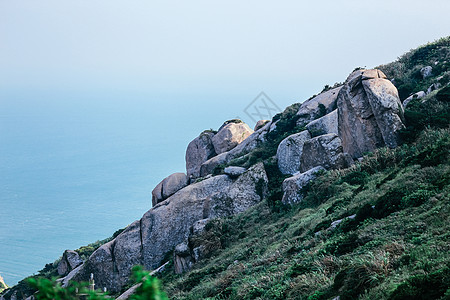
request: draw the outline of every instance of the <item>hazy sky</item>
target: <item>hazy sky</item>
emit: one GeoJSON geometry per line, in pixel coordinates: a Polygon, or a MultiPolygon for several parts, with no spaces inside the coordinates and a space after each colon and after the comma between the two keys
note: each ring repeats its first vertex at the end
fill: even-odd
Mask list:
{"type": "Polygon", "coordinates": [[[220,107],[228,100],[235,106],[236,114],[262,90],[277,101],[282,108],[295,100],[300,101],[321,89],[325,84],[343,80],[357,66],[373,66],[394,60],[397,56],[412,48],[450,33],[450,0],[420,1],[416,0],[338,1],[334,0],[298,1],[182,1],[52,0],[0,0],[0,88],[5,91],[40,93],[55,91],[59,93],[72,93],[95,92],[99,98],[129,93],[128,102],[136,93],[151,98],[159,95],[168,101],[180,102],[189,99],[193,106],[204,103],[206,97],[210,103],[220,107]]]}
{"type": "Polygon", "coordinates": [[[321,90],[324,85],[344,80],[355,67],[362,66],[372,67],[389,62],[410,49],[450,34],[450,0],[416,0],[338,1],[334,0],[298,1],[198,1],[38,0],[0,0],[0,114],[18,114],[18,108],[37,114],[58,108],[76,112],[81,109],[92,111],[120,110],[124,103],[153,110],[162,119],[190,125],[185,127],[187,137],[185,143],[205,128],[218,128],[224,120],[238,116],[251,123],[243,110],[262,90],[282,109],[295,102],[300,102],[321,90]]]}

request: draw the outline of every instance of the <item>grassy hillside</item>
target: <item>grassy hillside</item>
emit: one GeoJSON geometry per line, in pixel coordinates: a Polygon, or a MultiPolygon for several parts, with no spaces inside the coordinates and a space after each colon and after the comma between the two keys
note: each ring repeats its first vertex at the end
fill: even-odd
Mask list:
{"type": "Polygon", "coordinates": [[[338,295],[342,299],[450,299],[450,195],[450,168],[449,155],[450,143],[449,52],[450,38],[445,38],[407,53],[396,62],[380,67],[395,83],[400,90],[402,99],[437,82],[441,83],[441,88],[422,99],[412,101],[405,112],[407,128],[403,133],[405,144],[395,149],[382,148],[364,157],[363,161],[348,169],[325,172],[302,192],[306,193],[305,201],[291,208],[280,205],[282,176],[277,170],[272,156],[281,138],[304,129],[295,127],[295,105],[276,117],[284,121],[266,143],[242,159],[235,160],[230,164],[247,166],[263,160],[269,173],[271,192],[268,200],[240,215],[222,220],[217,220],[209,225],[207,237],[210,243],[216,243],[219,249],[209,258],[197,263],[192,271],[183,275],[173,275],[173,265],[162,276],[163,285],[171,299],[332,299],[338,295]],[[424,79],[420,76],[420,68],[433,65],[433,76],[424,79]]]}
{"type": "MultiPolygon", "coordinates": [[[[402,100],[414,93],[427,90],[433,83],[436,89],[423,98],[412,100],[405,111],[406,127],[402,134],[404,144],[396,149],[382,148],[365,156],[363,160],[347,169],[325,172],[302,191],[305,195],[304,202],[292,207],[283,206],[280,201],[282,196],[281,184],[285,177],[279,171],[274,157],[278,144],[289,135],[306,129],[296,126],[298,105],[294,104],[273,118],[278,121],[276,129],[267,135],[267,141],[250,153],[228,164],[248,167],[260,161],[264,162],[269,180],[269,195],[266,200],[242,214],[225,219],[215,220],[209,223],[203,241],[193,241],[209,245],[214,251],[211,256],[197,263],[191,271],[182,275],[175,275],[172,261],[160,276],[163,287],[171,299],[330,299],[340,296],[341,300],[352,299],[450,299],[450,156],[450,36],[411,51],[392,63],[380,67],[398,88],[402,100]],[[424,66],[433,66],[431,77],[423,78],[420,71],[424,66]]],[[[76,250],[84,260],[96,249],[119,234],[120,229],[112,237],[76,250]]],[[[24,280],[7,293],[17,291],[19,295],[32,293],[35,289],[28,286],[24,280]]],[[[56,275],[57,260],[39,272],[39,276],[49,278],[56,275]]],[[[222,173],[225,166],[221,165],[214,170],[215,175],[222,173]]]]}

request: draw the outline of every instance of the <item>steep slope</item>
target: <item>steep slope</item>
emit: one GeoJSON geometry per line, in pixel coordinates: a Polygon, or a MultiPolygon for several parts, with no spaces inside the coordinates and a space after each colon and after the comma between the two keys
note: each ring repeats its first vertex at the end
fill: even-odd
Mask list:
{"type": "MultiPolygon", "coordinates": [[[[450,134],[449,129],[449,37],[410,52],[391,64],[378,67],[384,71],[358,69],[351,73],[343,85],[330,88],[300,104],[294,104],[254,131],[239,120],[229,120],[217,131],[205,131],[189,144],[186,156],[188,175],[174,174],[166,178],[154,190],[154,207],[140,219],[96,246],[76,251],[84,262],[62,280],[65,285],[69,279],[86,280],[93,272],[99,285],[117,294],[127,288],[131,267],[138,263],[151,270],[169,261],[161,276],[168,294],[177,299],[229,298],[264,299],[331,299],[338,296],[343,299],[407,298],[416,293],[429,295],[427,299],[437,299],[447,293],[449,273],[448,240],[450,134]],[[423,91],[422,97],[409,95],[423,91]]],[[[33,291],[15,288],[3,294],[7,300],[13,293],[28,295],[33,291]]],[[[59,261],[40,272],[48,277],[55,274],[59,261]]]]}
{"type": "Polygon", "coordinates": [[[277,145],[286,137],[304,129],[295,125],[297,105],[292,106],[277,118],[282,120],[283,133],[274,138],[269,136],[265,143],[245,157],[229,163],[247,166],[257,161],[264,161],[269,178],[270,194],[268,204],[262,203],[239,216],[218,221],[210,226],[204,240],[219,241],[219,248],[207,258],[197,263],[192,271],[183,275],[174,275],[170,266],[162,276],[163,284],[173,299],[333,299],[338,296],[343,299],[443,299],[450,294],[449,216],[450,208],[450,163],[449,159],[450,139],[450,116],[449,69],[450,37],[411,51],[392,64],[379,67],[405,92],[404,82],[409,82],[408,91],[400,99],[404,101],[411,95],[425,89],[426,95],[421,99],[414,97],[404,111],[406,129],[399,132],[405,144],[394,149],[386,147],[374,151],[349,168],[324,173],[303,189],[302,201],[292,207],[286,207],[281,204],[283,193],[281,183],[286,176],[280,173],[273,158],[277,145]],[[417,78],[417,72],[433,64],[434,75],[417,78]],[[439,87],[434,91],[426,91],[437,82],[439,87]],[[405,73],[397,72],[399,64],[405,73]]]}

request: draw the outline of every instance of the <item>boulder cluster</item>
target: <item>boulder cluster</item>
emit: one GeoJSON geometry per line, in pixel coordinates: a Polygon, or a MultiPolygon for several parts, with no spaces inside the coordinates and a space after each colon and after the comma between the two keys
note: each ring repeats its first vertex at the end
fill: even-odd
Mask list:
{"type": "MultiPolygon", "coordinates": [[[[438,81],[441,81],[444,77],[445,76],[440,76],[436,78],[436,82],[432,83],[426,90],[417,92],[411,95],[404,100],[403,101],[403,107],[406,108],[407,106],[412,100],[417,99],[421,99],[425,97],[425,96],[442,87],[442,84],[438,81]]],[[[432,66],[426,66],[426,67],[421,68],[420,73],[423,79],[433,76],[433,70],[432,66]]]]}
{"type": "MultiPolygon", "coordinates": [[[[167,253],[172,253],[176,273],[184,272],[218,246],[213,241],[207,245],[199,242],[206,233],[205,226],[214,219],[240,213],[260,202],[268,195],[268,177],[263,163],[257,163],[247,168],[229,165],[231,160],[251,154],[253,150],[267,141],[267,134],[277,127],[276,121],[260,120],[253,130],[240,120],[231,120],[224,123],[218,131],[206,130],[190,142],[186,151],[186,173],[175,173],[162,180],[152,191],[152,208],[139,220],[130,225],[114,239],[98,248],[84,263],[67,250],[57,270],[65,276],[62,281],[66,285],[69,280],[86,281],[92,272],[98,286],[117,293],[127,284],[132,266],[139,264],[148,269],[155,269],[167,261],[167,253]],[[228,165],[220,175],[215,175],[217,166],[228,165]]],[[[342,86],[324,92],[304,102],[299,108],[297,114],[297,127],[303,130],[287,137],[279,143],[276,156],[278,167],[281,173],[292,176],[283,181],[283,203],[290,204],[302,201],[302,188],[325,170],[347,167],[364,154],[382,146],[396,147],[399,143],[399,132],[403,127],[403,107],[395,87],[380,70],[357,70],[350,75],[342,86]]]]}

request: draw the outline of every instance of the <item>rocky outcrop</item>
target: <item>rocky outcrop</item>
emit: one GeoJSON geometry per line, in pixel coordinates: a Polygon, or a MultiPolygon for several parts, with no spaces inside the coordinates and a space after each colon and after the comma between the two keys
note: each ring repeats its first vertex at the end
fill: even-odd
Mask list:
{"type": "Polygon", "coordinates": [[[253,133],[248,137],[241,143],[231,150],[227,152],[222,153],[214,157],[203,163],[200,169],[200,176],[203,177],[208,175],[212,173],[215,167],[219,166],[220,164],[224,164],[230,162],[231,160],[244,155],[251,151],[261,144],[266,140],[266,134],[269,132],[272,122],[269,122],[261,128],[253,133]]]}
{"type": "Polygon", "coordinates": [[[63,254],[62,258],[58,264],[57,269],[59,277],[60,276],[64,276],[68,274],[74,269],[83,263],[78,253],[72,250],[65,250],[63,254]]]}
{"type": "Polygon", "coordinates": [[[302,189],[311,181],[315,179],[320,171],[326,171],[323,167],[319,166],[302,173],[296,174],[296,175],[288,178],[284,180],[282,186],[283,190],[283,194],[282,203],[286,205],[291,205],[302,201],[304,196],[302,189]]]}
{"type": "Polygon", "coordinates": [[[300,161],[300,171],[305,172],[317,166],[321,166],[327,169],[335,169],[347,167],[352,163],[351,157],[343,153],[342,144],[340,138],[335,134],[326,134],[308,140],[304,143],[302,155],[300,161]]]}
{"type": "Polygon", "coordinates": [[[212,131],[203,131],[199,136],[189,143],[188,147],[187,147],[185,159],[186,159],[186,166],[187,174],[188,178],[198,178],[200,174],[200,166],[206,161],[212,157],[216,155],[212,141],[212,137],[216,134],[212,131]]]}
{"type": "Polygon", "coordinates": [[[410,96],[403,101],[403,107],[406,108],[406,107],[412,100],[416,99],[420,99],[426,96],[426,93],[424,91],[420,91],[410,96]]]}
{"type": "Polygon", "coordinates": [[[219,154],[229,151],[235,147],[243,141],[249,136],[253,133],[253,130],[246,124],[242,122],[238,123],[232,122],[222,126],[218,133],[212,137],[212,142],[216,153],[219,154]]]}
{"type": "Polygon", "coordinates": [[[354,158],[360,157],[365,153],[374,151],[376,148],[384,146],[395,147],[399,144],[399,131],[404,128],[403,121],[403,108],[398,95],[397,90],[381,71],[377,70],[359,70],[351,73],[339,93],[337,101],[338,111],[338,127],[339,137],[341,138],[344,152],[348,153],[354,158]]]}
{"type": "Polygon", "coordinates": [[[163,179],[153,190],[152,193],[152,205],[154,206],[168,198],[184,187],[188,185],[188,177],[183,173],[175,173],[163,179]]]}
{"type": "Polygon", "coordinates": [[[194,261],[191,255],[191,251],[190,250],[187,242],[184,242],[179,244],[175,247],[174,254],[174,265],[175,273],[177,274],[181,274],[191,269],[191,268],[194,263],[194,261]]]}
{"type": "Polygon", "coordinates": [[[426,94],[429,94],[434,91],[439,89],[439,87],[440,89],[442,85],[438,82],[431,84],[428,88],[426,94]]]}
{"type": "Polygon", "coordinates": [[[232,178],[236,178],[243,174],[246,170],[245,168],[236,166],[229,166],[224,169],[224,173],[232,178]]]}
{"type": "Polygon", "coordinates": [[[216,250],[220,249],[222,245],[220,239],[220,235],[216,233],[215,228],[221,228],[221,222],[216,220],[212,221],[209,218],[207,219],[200,220],[193,224],[188,240],[176,246],[174,253],[174,263],[175,273],[180,274],[190,270],[195,263],[211,255],[216,250]],[[206,226],[210,221],[213,225],[206,228],[206,226]]]}
{"type": "Polygon", "coordinates": [[[432,76],[432,69],[434,69],[430,66],[425,66],[427,67],[423,67],[420,71],[420,75],[421,74],[423,79],[425,79],[431,76],[432,76]]]}
{"type": "Polygon", "coordinates": [[[304,102],[300,107],[297,113],[299,117],[297,124],[299,127],[304,126],[310,122],[331,112],[336,109],[336,102],[338,94],[342,87],[338,87],[322,93],[304,102]]]}
{"type": "MultiPolygon", "coordinates": [[[[234,149],[254,133],[247,124],[244,123],[240,120],[229,120],[222,125],[217,133],[210,131],[205,131],[198,137],[189,143],[186,153],[186,163],[187,175],[190,180],[205,176],[211,173],[215,166],[223,162],[225,156],[228,156],[228,152],[233,149],[234,149]],[[213,161],[218,161],[219,163],[213,163],[213,166],[205,166],[202,171],[202,165],[213,158],[217,158],[213,161]],[[227,155],[222,155],[223,153],[227,153],[227,155]]],[[[250,142],[245,145],[251,144],[250,142]]]]}
{"type": "Polygon", "coordinates": [[[337,110],[335,110],[320,118],[310,122],[310,123],[306,125],[307,130],[309,131],[312,137],[320,136],[321,135],[333,133],[338,134],[338,119],[337,110]]]}
{"type": "Polygon", "coordinates": [[[260,120],[255,124],[254,131],[256,131],[265,126],[266,124],[270,122],[270,120],[260,120]]]}
{"type": "Polygon", "coordinates": [[[259,163],[251,167],[250,167],[248,171],[243,174],[232,184],[227,189],[221,190],[218,189],[218,193],[212,195],[208,200],[209,212],[206,217],[212,218],[237,214],[242,212],[253,206],[266,197],[268,190],[268,180],[263,163],[259,163]]]}
{"type": "Polygon", "coordinates": [[[278,167],[280,171],[284,174],[294,174],[300,170],[300,159],[302,155],[304,143],[312,137],[308,131],[302,131],[302,132],[291,135],[284,139],[279,145],[277,149],[277,155],[278,167]]]}
{"type": "Polygon", "coordinates": [[[267,177],[262,163],[252,167],[235,180],[226,175],[215,176],[197,183],[192,184],[182,189],[164,201],[158,204],[150,210],[138,221],[131,224],[113,240],[97,249],[72,277],[75,281],[86,281],[92,272],[96,279],[96,285],[101,288],[106,287],[109,291],[117,292],[127,283],[132,266],[139,264],[150,270],[160,266],[166,254],[188,238],[191,227],[196,221],[211,217],[220,217],[242,212],[261,200],[267,192],[267,177]]]}

